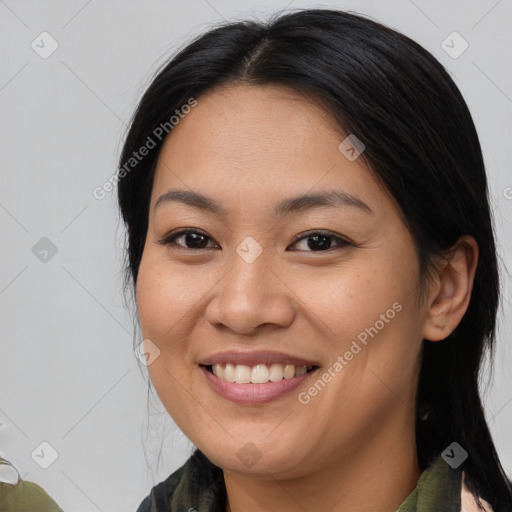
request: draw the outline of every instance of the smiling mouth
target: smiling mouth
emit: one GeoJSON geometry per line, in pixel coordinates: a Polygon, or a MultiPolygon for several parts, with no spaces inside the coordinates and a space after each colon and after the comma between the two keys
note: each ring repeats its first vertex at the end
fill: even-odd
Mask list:
{"type": "Polygon", "coordinates": [[[278,382],[283,380],[287,380],[304,375],[315,370],[320,367],[314,365],[308,366],[303,366],[287,365],[275,363],[268,365],[263,363],[252,366],[238,364],[222,363],[223,364],[201,365],[222,381],[240,384],[264,384],[270,382],[278,382]]]}

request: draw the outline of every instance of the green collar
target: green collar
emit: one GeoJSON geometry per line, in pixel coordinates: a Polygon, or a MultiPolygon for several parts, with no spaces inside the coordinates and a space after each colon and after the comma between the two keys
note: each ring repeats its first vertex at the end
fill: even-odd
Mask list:
{"type": "Polygon", "coordinates": [[[35,483],[22,480],[18,471],[13,464],[0,456],[0,465],[7,465],[12,467],[17,473],[17,483],[13,484],[5,482],[0,482],[0,510],[12,512],[25,512],[29,511],[46,512],[64,512],[52,498],[48,495],[44,489],[35,483]]]}
{"type": "MultiPolygon", "coordinates": [[[[157,484],[139,506],[136,512],[185,512],[192,509],[198,512],[225,512],[227,498],[222,470],[209,461],[203,453],[196,449],[186,463],[164,481],[157,484]]],[[[453,469],[439,456],[421,473],[417,486],[395,512],[459,512],[461,507],[460,498],[462,473],[460,469],[453,469]]]]}
{"type": "Polygon", "coordinates": [[[440,455],[421,473],[417,486],[397,510],[396,512],[459,512],[461,507],[461,485],[462,471],[459,469],[452,469],[440,455]]]}

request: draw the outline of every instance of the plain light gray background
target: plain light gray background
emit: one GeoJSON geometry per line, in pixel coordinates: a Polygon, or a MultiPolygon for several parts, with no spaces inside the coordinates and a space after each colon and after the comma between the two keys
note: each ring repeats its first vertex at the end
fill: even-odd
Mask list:
{"type": "MultiPolygon", "coordinates": [[[[66,511],[134,511],[154,483],[161,481],[184,462],[193,448],[155,399],[147,406],[147,386],[132,350],[133,322],[125,307],[121,289],[121,237],[114,193],[99,201],[91,193],[115,172],[119,146],[127,123],[152,71],[179,46],[213,23],[247,17],[265,19],[270,13],[284,8],[333,7],[366,14],[412,37],[435,55],[449,69],[470,107],[480,136],[487,165],[500,254],[509,268],[512,254],[512,177],[511,173],[512,77],[510,62],[512,7],[510,0],[447,1],[441,0],[341,1],[318,4],[298,1],[238,2],[231,0],[148,1],[92,0],[44,1],[0,0],[1,82],[0,224],[2,231],[0,286],[1,351],[0,454],[12,462],[24,478],[42,485],[66,511]],[[52,39],[39,35],[46,30],[59,45],[56,51],[45,59],[31,47],[32,41],[39,52],[51,50],[52,39]],[[146,443],[152,471],[148,471],[142,445],[146,443]],[[442,45],[447,37],[453,49],[450,56],[442,45]],[[165,435],[161,460],[155,457],[165,435]],[[54,449],[57,457],[47,469],[40,467],[51,462],[54,449]],[[466,44],[470,45],[461,55],[454,57],[466,44]]],[[[491,428],[506,470],[512,476],[512,375],[510,277],[503,273],[503,302],[500,316],[495,378],[485,402],[491,428]]]]}

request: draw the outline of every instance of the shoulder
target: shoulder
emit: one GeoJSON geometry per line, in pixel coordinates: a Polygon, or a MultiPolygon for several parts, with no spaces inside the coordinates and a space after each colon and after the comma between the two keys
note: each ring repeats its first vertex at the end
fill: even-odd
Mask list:
{"type": "Polygon", "coordinates": [[[489,503],[482,498],[478,498],[472,493],[469,490],[465,483],[465,475],[463,471],[462,475],[461,496],[461,512],[493,512],[493,511],[489,503]]]}
{"type": "Polygon", "coordinates": [[[168,505],[172,499],[175,490],[179,483],[182,479],[186,469],[187,464],[190,464],[190,458],[188,461],[174,472],[165,480],[159,483],[152,488],[148,496],[145,497],[138,507],[136,512],[160,512],[168,509],[168,505]]]}
{"type": "Polygon", "coordinates": [[[140,504],[136,512],[163,512],[173,510],[199,509],[204,510],[224,510],[226,497],[223,473],[221,469],[208,460],[204,454],[196,448],[188,460],[165,480],[155,485],[140,504]]]}

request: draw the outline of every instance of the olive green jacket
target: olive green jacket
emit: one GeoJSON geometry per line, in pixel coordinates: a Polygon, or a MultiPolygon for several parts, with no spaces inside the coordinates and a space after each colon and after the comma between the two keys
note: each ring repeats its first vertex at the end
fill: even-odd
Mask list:
{"type": "MultiPolygon", "coordinates": [[[[156,485],[138,507],[137,512],[216,512],[225,512],[227,497],[222,470],[209,461],[203,453],[196,449],[187,462],[164,481],[156,485]]],[[[461,469],[452,469],[439,455],[422,473],[416,487],[395,512],[493,512],[486,502],[482,500],[483,508],[479,508],[473,496],[464,485],[463,473],[461,469]]]]}
{"type": "MultiPolygon", "coordinates": [[[[197,448],[187,462],[165,480],[154,487],[138,508],[136,512],[225,512],[227,499],[222,470],[209,461],[197,448]]],[[[416,487],[395,512],[493,512],[486,500],[481,500],[481,507],[464,484],[464,473],[459,469],[453,469],[439,456],[421,475],[416,487]]],[[[23,481],[18,474],[18,480],[15,485],[0,481],[0,512],[63,512],[53,499],[40,487],[35,483],[23,481]]],[[[13,465],[0,457],[0,464],[13,465]]]]}
{"type": "Polygon", "coordinates": [[[16,483],[0,482],[0,511],[3,512],[64,512],[51,497],[47,494],[45,490],[38,485],[32,482],[22,480],[16,468],[8,461],[0,456],[0,465],[7,465],[12,467],[18,474],[16,483]]]}

